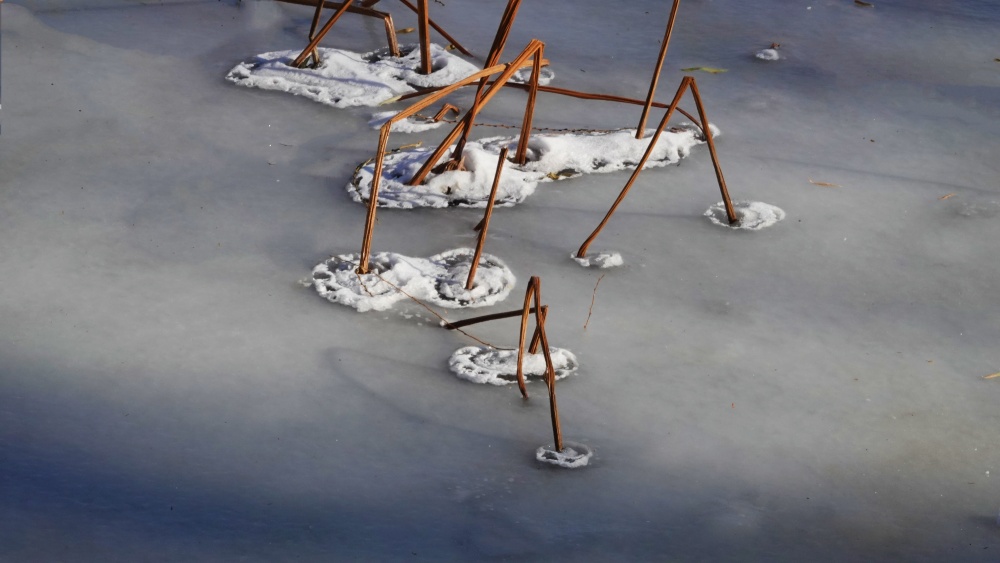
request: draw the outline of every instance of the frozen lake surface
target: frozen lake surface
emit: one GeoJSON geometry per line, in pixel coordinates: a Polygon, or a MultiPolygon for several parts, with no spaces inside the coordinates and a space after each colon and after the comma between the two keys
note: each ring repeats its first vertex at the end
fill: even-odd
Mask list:
{"type": "MultiPolygon", "coordinates": [[[[360,250],[366,209],[344,190],[356,167],[374,154],[378,135],[368,124],[375,108],[332,108],[296,95],[235,86],[224,76],[257,54],[303,48],[312,9],[261,0],[8,0],[0,5],[2,69],[0,190],[0,561],[477,561],[996,561],[1000,555],[1000,377],[1000,316],[1000,5],[990,0],[874,0],[871,8],[846,0],[684,0],[657,97],[669,103],[686,67],[726,69],[719,73],[694,71],[710,120],[724,132],[716,144],[733,200],[764,202],[785,211],[785,219],[760,231],[725,229],[702,215],[721,198],[705,145],[675,165],[645,170],[593,249],[621,254],[620,267],[584,269],[568,257],[597,225],[630,175],[626,170],[544,183],[524,203],[494,212],[485,251],[508,265],[518,279],[509,299],[485,310],[439,310],[451,320],[519,308],[529,276],[541,276],[551,346],[573,351],[580,366],[557,386],[564,436],[594,451],[587,467],[567,471],[536,462],[536,450],[552,442],[544,385],[532,384],[525,403],[514,386],[476,385],[449,372],[451,353],[476,341],[440,328],[438,318],[406,299],[387,311],[360,312],[325,300],[300,282],[323,260],[360,250]],[[780,43],[778,61],[754,55],[780,43]]],[[[524,0],[504,61],[535,37],[545,42],[556,86],[638,98],[645,96],[670,7],[663,1],[524,0]]],[[[380,210],[372,250],[422,258],[475,244],[482,209],[380,210]]],[[[640,108],[540,94],[534,124],[549,129],[636,128],[640,108]]],[[[506,2],[501,0],[432,1],[432,17],[483,60],[506,2]]],[[[384,45],[382,23],[347,15],[323,44],[365,53],[384,45]]],[[[489,125],[520,125],[526,93],[510,89],[485,108],[476,138],[512,134],[489,125]]],[[[471,326],[470,334],[500,346],[517,346],[516,319],[471,326]]],[[[393,135],[391,145],[436,144],[443,130],[393,135]]],[[[401,29],[417,24],[398,2],[383,0],[401,29]]],[[[452,101],[466,110],[470,91],[452,101]]]]}

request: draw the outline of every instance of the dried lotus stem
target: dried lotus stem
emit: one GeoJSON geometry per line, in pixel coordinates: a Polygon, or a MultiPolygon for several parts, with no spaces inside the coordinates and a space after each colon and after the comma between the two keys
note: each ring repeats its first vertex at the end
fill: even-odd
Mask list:
{"type": "Polygon", "coordinates": [[[456,114],[460,113],[459,108],[449,103],[445,103],[441,108],[431,119],[435,122],[439,122],[450,112],[456,113],[456,114]]]}
{"type": "Polygon", "coordinates": [[[580,247],[577,253],[577,257],[584,258],[588,248],[593,241],[604,227],[617,208],[624,199],[652,153],[658,140],[684,93],[690,88],[700,115],[700,127],[704,134],[709,148],[727,215],[730,224],[736,223],[738,219],[733,208],[715,150],[710,128],[701,98],[698,92],[695,79],[690,76],[684,76],[673,100],[655,132],[643,156],[624,187],[604,218],[598,226],[580,247]]]}
{"type": "MultiPolygon", "coordinates": [[[[347,8],[347,12],[369,17],[377,18],[383,20],[387,38],[387,42],[391,55],[396,57],[400,56],[400,52],[392,18],[390,13],[370,9],[366,6],[375,4],[371,2],[367,2],[359,6],[351,6],[347,8]]],[[[314,6],[317,4],[312,0],[276,0],[285,3],[309,6],[314,6]]],[[[342,8],[341,4],[326,0],[322,2],[322,7],[326,8],[337,9],[342,8]]],[[[309,40],[313,39],[311,32],[309,40]]]]}
{"type": "Polygon", "coordinates": [[[429,30],[428,0],[418,0],[418,9],[417,7],[419,38],[419,45],[421,58],[419,74],[427,75],[432,73],[429,30]]]}
{"type": "MultiPolygon", "coordinates": [[[[452,45],[463,54],[467,56],[473,56],[473,54],[464,47],[441,27],[428,15],[427,19],[430,26],[432,28],[439,33],[452,45]]],[[[417,8],[413,4],[406,0],[400,0],[403,4],[415,12],[417,12],[417,8]]]]}
{"type": "Polygon", "coordinates": [[[508,152],[508,148],[504,147],[500,153],[493,183],[482,222],[482,227],[479,233],[476,249],[470,265],[470,270],[466,284],[465,289],[470,291],[473,287],[476,273],[488,230],[489,224],[500,182],[501,176],[508,152]]]}
{"type": "MultiPolygon", "coordinates": [[[[293,62],[291,66],[301,68],[305,61],[314,51],[321,41],[333,26],[352,4],[353,0],[345,0],[319,32],[311,40],[309,44],[293,62]]],[[[317,4],[317,13],[321,5],[317,4]]]]}
{"type": "Polygon", "coordinates": [[[562,451],[562,439],[555,393],[555,373],[545,328],[545,317],[542,310],[540,288],[540,277],[532,276],[527,287],[522,315],[518,353],[517,378],[519,388],[524,398],[528,398],[523,375],[523,362],[525,349],[526,331],[532,299],[535,305],[536,331],[538,332],[546,365],[548,390],[550,402],[550,414],[556,451],[562,451]]]}
{"type": "Polygon", "coordinates": [[[662,68],[668,48],[677,14],[680,0],[674,0],[666,28],[665,35],[662,41],[658,58],[651,81],[651,82],[636,133],[636,139],[643,139],[645,126],[652,103],[654,98],[662,68]]]}
{"type": "Polygon", "coordinates": [[[735,213],[728,191],[716,151],[713,138],[708,121],[695,79],[691,77],[691,91],[696,103],[697,110],[701,119],[701,127],[708,145],[718,183],[723,200],[727,215],[728,223],[733,224],[737,223],[739,219],[735,213]]]}

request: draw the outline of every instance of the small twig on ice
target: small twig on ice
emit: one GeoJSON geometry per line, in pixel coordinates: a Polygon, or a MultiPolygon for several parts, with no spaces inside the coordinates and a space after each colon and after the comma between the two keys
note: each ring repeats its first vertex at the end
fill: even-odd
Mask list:
{"type": "Polygon", "coordinates": [[[596,292],[599,285],[606,274],[602,274],[598,279],[595,285],[592,296],[592,300],[586,321],[583,328],[587,330],[592,313],[593,308],[596,297],[596,292]]]}

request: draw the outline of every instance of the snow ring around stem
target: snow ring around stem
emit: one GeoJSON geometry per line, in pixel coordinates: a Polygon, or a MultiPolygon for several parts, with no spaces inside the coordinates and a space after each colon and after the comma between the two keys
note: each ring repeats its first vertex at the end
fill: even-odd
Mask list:
{"type": "Polygon", "coordinates": [[[775,61],[781,59],[779,52],[774,48],[766,48],[768,49],[763,49],[755,53],[755,58],[760,60],[767,61],[775,61]]]}
{"type": "Polygon", "coordinates": [[[738,219],[736,223],[730,224],[725,209],[724,202],[720,201],[708,209],[704,214],[714,224],[737,230],[760,230],[771,226],[784,219],[786,214],[781,208],[761,202],[751,201],[741,201],[733,202],[733,207],[738,219]]]}
{"type": "Polygon", "coordinates": [[[469,248],[460,248],[433,256],[428,260],[441,271],[435,278],[434,288],[436,292],[436,298],[432,298],[433,302],[449,307],[475,307],[485,305],[487,300],[496,302],[505,299],[515,284],[515,278],[511,270],[496,257],[486,254],[481,254],[472,289],[465,288],[475,251],[469,248]]]}
{"type": "Polygon", "coordinates": [[[510,269],[494,256],[483,253],[472,290],[464,288],[474,250],[460,247],[426,258],[414,258],[394,253],[384,252],[372,255],[369,261],[369,273],[357,274],[360,258],[359,254],[347,254],[331,257],[315,267],[312,274],[312,284],[321,296],[332,302],[353,307],[360,312],[385,310],[408,296],[437,305],[450,308],[479,307],[496,304],[507,297],[517,281],[510,269]]]}
{"type": "Polygon", "coordinates": [[[584,444],[566,441],[564,442],[562,451],[556,451],[554,446],[550,445],[537,448],[535,456],[537,461],[558,467],[568,469],[573,469],[583,467],[588,465],[593,455],[593,449],[584,444]]]}
{"type": "Polygon", "coordinates": [[[570,256],[575,262],[584,267],[592,268],[607,269],[617,267],[624,265],[624,261],[620,253],[616,251],[601,251],[601,252],[583,257],[578,257],[576,252],[570,254],[570,256]]]}
{"type": "MultiPolygon", "coordinates": [[[[510,83],[519,84],[526,84],[530,85],[533,72],[533,68],[522,68],[514,73],[509,81],[510,83]]],[[[550,84],[555,77],[555,72],[546,66],[547,67],[542,67],[539,76],[539,85],[544,86],[550,84]]]]}
{"type": "MultiPolygon", "coordinates": [[[[449,361],[449,368],[460,378],[475,383],[502,386],[516,383],[517,350],[500,350],[477,346],[468,346],[454,352],[449,361]]],[[[574,354],[568,350],[551,347],[550,352],[557,381],[576,373],[579,364],[574,354]]],[[[526,351],[523,369],[526,383],[537,380],[544,381],[547,371],[543,353],[531,354],[526,351]]]]}
{"type": "Polygon", "coordinates": [[[388,273],[394,269],[395,264],[392,256],[386,253],[379,253],[370,259],[370,271],[366,274],[358,274],[356,271],[360,262],[359,254],[347,254],[334,256],[314,267],[312,274],[314,287],[321,296],[332,302],[354,307],[360,312],[371,310],[381,311],[389,308],[405,296],[377,276],[384,273],[391,278],[392,283],[406,285],[398,277],[388,273]]]}

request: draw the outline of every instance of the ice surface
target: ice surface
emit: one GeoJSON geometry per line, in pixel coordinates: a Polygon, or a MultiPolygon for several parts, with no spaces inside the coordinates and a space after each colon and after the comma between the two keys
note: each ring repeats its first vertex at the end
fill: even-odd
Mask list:
{"type": "MultiPolygon", "coordinates": [[[[516,383],[517,350],[504,350],[473,346],[468,346],[455,351],[449,361],[450,368],[458,377],[475,383],[495,385],[508,385],[516,383]]],[[[570,351],[551,346],[550,353],[557,381],[575,373],[579,365],[575,355],[570,351]]],[[[540,352],[536,354],[525,353],[523,371],[526,383],[540,378],[544,381],[547,371],[544,354],[540,352]]]]}
{"type": "Polygon", "coordinates": [[[589,252],[587,256],[583,257],[578,257],[576,252],[571,253],[570,256],[575,262],[584,267],[593,267],[603,269],[618,267],[624,265],[624,261],[620,253],[616,251],[603,251],[601,252],[589,252]]]}
{"type": "MultiPolygon", "coordinates": [[[[265,0],[4,0],[0,6],[3,111],[0,168],[0,561],[621,561],[996,562],[998,537],[1000,379],[981,379],[1000,370],[1000,259],[1000,72],[1000,6],[992,0],[878,0],[876,9],[855,8],[851,0],[795,2],[682,1],[656,99],[669,103],[684,68],[705,65],[730,71],[696,76],[708,117],[725,131],[716,148],[732,198],[778,204],[788,216],[775,227],[747,234],[714,225],[700,214],[720,198],[709,151],[698,147],[678,166],[645,170],[596,243],[629,257],[629,266],[603,278],[585,331],[598,272],[565,259],[601,219],[629,176],[627,170],[547,184],[491,224],[488,248],[518,275],[515,298],[530,274],[542,276],[549,337],[579,355],[581,376],[559,385],[562,431],[598,452],[582,471],[546,470],[533,453],[552,438],[545,389],[536,383],[529,402],[513,390],[460,382],[448,369],[449,354],[471,342],[413,303],[363,314],[327,302],[296,284],[322,257],[358,251],[366,212],[342,191],[356,165],[375,151],[368,107],[338,110],[294,96],[237,87],[222,77],[250,54],[302,48],[313,9],[265,0]],[[782,61],[764,64],[752,52],[780,41],[782,61]],[[842,186],[817,187],[809,177],[842,186]]],[[[670,9],[662,0],[523,2],[509,50],[539,36],[561,87],[643,98],[670,9]]],[[[416,258],[473,244],[481,211],[451,208],[380,212],[373,246],[416,258]]],[[[640,108],[539,94],[535,125],[550,128],[637,126],[640,108]]],[[[432,17],[481,58],[489,50],[505,1],[430,1],[432,17]]],[[[385,44],[381,22],[347,13],[321,46],[367,53],[385,44]]],[[[490,103],[482,122],[520,124],[526,93],[510,89],[490,103]]],[[[488,343],[516,343],[516,318],[466,327],[488,343]]],[[[447,311],[453,320],[522,306],[511,297],[495,307],[447,311]]],[[[400,29],[417,25],[402,3],[382,0],[400,29]]],[[[395,139],[392,146],[441,138],[440,130],[395,139]]],[[[452,102],[467,109],[472,93],[465,89],[452,102]]]]}
{"type": "Polygon", "coordinates": [[[343,49],[318,48],[322,62],[315,68],[296,68],[289,65],[302,50],[279,51],[263,53],[235,67],[226,75],[226,79],[240,85],[280,91],[303,96],[326,105],[341,108],[355,106],[377,106],[397,96],[416,91],[414,86],[426,88],[448,85],[476,72],[478,68],[435,44],[431,44],[432,74],[425,75],[419,74],[420,56],[418,45],[400,46],[401,57],[392,57],[386,48],[361,54],[343,49]]]}
{"type": "MultiPolygon", "coordinates": [[[[500,206],[512,206],[523,201],[534,192],[539,183],[562,180],[592,173],[608,173],[634,168],[649,146],[652,130],[642,139],[635,139],[635,129],[581,134],[540,134],[531,136],[528,143],[528,160],[524,166],[508,162],[503,171],[496,202],[500,206]]],[[[378,201],[380,206],[392,208],[437,207],[485,207],[492,187],[500,151],[505,146],[514,152],[518,142],[517,137],[492,137],[468,143],[464,151],[465,169],[433,174],[421,185],[411,186],[407,184],[435,149],[426,147],[412,147],[388,153],[384,160],[378,201]]],[[[705,142],[699,128],[689,123],[683,123],[661,134],[645,167],[652,168],[676,163],[690,154],[691,148],[705,142]]],[[[370,196],[374,172],[374,157],[357,169],[347,189],[355,202],[366,202],[370,196]]],[[[720,134],[718,129],[713,127],[713,136],[720,134]]]]}
{"type": "Polygon", "coordinates": [[[485,253],[481,256],[472,290],[465,289],[475,249],[462,248],[443,252],[425,259],[388,252],[373,254],[370,259],[370,272],[358,275],[359,254],[345,254],[332,257],[316,266],[312,272],[313,285],[319,294],[329,301],[353,307],[360,312],[386,310],[396,302],[410,298],[449,308],[478,307],[493,305],[505,299],[514,286],[515,278],[510,269],[497,258],[485,253]]]}

